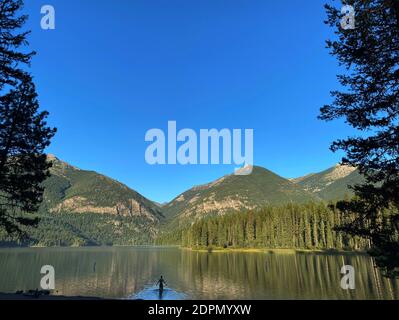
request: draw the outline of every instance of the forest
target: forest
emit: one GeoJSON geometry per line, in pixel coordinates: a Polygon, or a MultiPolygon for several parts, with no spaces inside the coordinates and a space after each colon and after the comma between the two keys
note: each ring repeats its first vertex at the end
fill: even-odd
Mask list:
{"type": "Polygon", "coordinates": [[[260,209],[240,212],[233,212],[223,215],[210,215],[179,227],[174,224],[164,224],[161,230],[152,227],[138,217],[133,218],[110,215],[61,213],[40,215],[40,222],[37,228],[28,228],[29,238],[19,239],[0,231],[0,245],[33,246],[87,246],[110,245],[173,245],[196,249],[241,248],[290,249],[323,250],[369,250],[369,241],[358,237],[352,237],[345,233],[336,232],[335,228],[347,222],[349,218],[336,209],[332,209],[324,203],[316,203],[312,202],[305,204],[289,204],[277,206],[267,206],[260,209]]]}
{"type": "Polygon", "coordinates": [[[335,227],[339,226],[349,218],[344,217],[339,211],[332,209],[324,203],[309,203],[307,204],[291,204],[279,206],[268,206],[261,209],[227,214],[222,216],[211,216],[197,221],[191,225],[175,230],[164,232],[157,240],[157,244],[177,244],[185,247],[197,249],[202,248],[268,248],[272,249],[283,248],[297,249],[346,250],[366,250],[369,246],[368,240],[354,237],[335,231],[335,227]]]}
{"type": "Polygon", "coordinates": [[[154,231],[144,220],[139,217],[131,218],[104,214],[102,215],[93,213],[82,214],[64,213],[52,214],[40,215],[40,221],[37,228],[33,228],[27,227],[25,231],[29,236],[22,239],[16,235],[8,235],[2,230],[0,230],[0,246],[40,246],[44,247],[65,246],[92,246],[133,245],[139,245],[152,243],[154,235],[154,231]]]}

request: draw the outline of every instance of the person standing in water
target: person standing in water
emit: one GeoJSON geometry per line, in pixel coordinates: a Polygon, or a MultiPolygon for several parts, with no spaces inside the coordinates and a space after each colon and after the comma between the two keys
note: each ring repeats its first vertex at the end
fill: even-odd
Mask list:
{"type": "Polygon", "coordinates": [[[161,296],[162,294],[164,289],[164,285],[165,286],[167,285],[165,279],[164,281],[162,274],[159,280],[158,279],[157,285],[159,285],[159,292],[161,296]]]}

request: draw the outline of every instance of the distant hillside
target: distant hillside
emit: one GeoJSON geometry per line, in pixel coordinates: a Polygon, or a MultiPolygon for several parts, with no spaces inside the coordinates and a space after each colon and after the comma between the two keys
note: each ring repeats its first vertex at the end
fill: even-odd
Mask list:
{"type": "MultiPolygon", "coordinates": [[[[93,171],[82,170],[52,156],[47,157],[53,164],[51,175],[45,182],[44,200],[39,211],[41,221],[38,228],[29,230],[31,239],[23,244],[49,246],[59,245],[63,246],[152,244],[157,239],[160,231],[174,234],[180,228],[210,216],[223,216],[228,213],[247,213],[248,210],[279,206],[290,203],[303,204],[311,202],[332,201],[343,199],[353,194],[347,187],[364,181],[355,168],[339,165],[321,172],[290,180],[285,179],[262,167],[254,167],[251,175],[227,175],[208,184],[194,187],[178,196],[171,203],[161,204],[150,201],[124,184],[93,171]]],[[[12,240],[0,231],[0,244],[12,240]]]]}
{"type": "Polygon", "coordinates": [[[292,202],[299,203],[303,203],[319,199],[296,184],[285,179],[266,169],[259,167],[254,167],[252,174],[247,176],[230,175],[223,177],[211,183],[204,185],[195,187],[181,194],[171,202],[163,207],[165,215],[169,221],[176,219],[175,223],[179,223],[185,221],[192,221],[203,217],[211,213],[223,214],[229,212],[258,208],[266,205],[281,204],[292,202]]]}
{"type": "Polygon", "coordinates": [[[128,217],[141,217],[151,222],[157,222],[162,216],[162,212],[157,204],[147,199],[135,191],[117,181],[92,171],[81,170],[64,162],[59,160],[53,156],[48,156],[53,165],[51,169],[51,177],[46,180],[44,184],[45,188],[44,201],[41,209],[51,213],[90,213],[107,214],[128,217]]]}
{"type": "Polygon", "coordinates": [[[353,195],[353,191],[348,186],[359,184],[364,182],[364,177],[361,176],[356,168],[342,165],[337,165],[319,173],[306,175],[306,176],[290,180],[299,186],[303,187],[303,189],[326,201],[333,201],[340,200],[353,195]]]}
{"type": "MultiPolygon", "coordinates": [[[[51,246],[57,245],[72,246],[70,245],[139,244],[152,243],[158,232],[160,222],[163,218],[161,208],[135,191],[117,181],[92,171],[81,170],[50,155],[47,159],[52,162],[51,175],[44,183],[45,190],[43,202],[39,211],[41,221],[38,228],[29,230],[31,238],[28,244],[51,246]]],[[[0,233],[0,240],[6,240],[0,233]]]]}

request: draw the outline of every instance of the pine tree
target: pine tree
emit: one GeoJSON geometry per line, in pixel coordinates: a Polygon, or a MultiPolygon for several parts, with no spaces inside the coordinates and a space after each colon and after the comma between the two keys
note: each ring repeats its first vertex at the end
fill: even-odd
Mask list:
{"type": "Polygon", "coordinates": [[[31,32],[27,31],[19,31],[25,23],[28,17],[25,15],[18,15],[18,13],[23,6],[23,0],[2,0],[0,6],[0,91],[2,91],[5,86],[14,86],[25,79],[27,75],[25,71],[22,68],[23,65],[29,65],[31,59],[35,52],[24,52],[23,50],[27,44],[26,36],[31,32]]]}
{"type": "Polygon", "coordinates": [[[252,247],[256,238],[256,227],[254,217],[254,215],[252,211],[250,211],[247,213],[246,220],[247,218],[246,227],[246,232],[245,230],[246,237],[246,241],[248,245],[248,246],[252,247]]]}
{"type": "Polygon", "coordinates": [[[3,0],[0,5],[0,89],[1,93],[0,100],[0,225],[10,234],[14,233],[23,234],[23,226],[37,225],[38,219],[29,217],[24,213],[33,213],[37,211],[42,199],[43,189],[40,184],[49,176],[48,170],[50,165],[47,161],[44,151],[55,133],[55,129],[47,127],[46,120],[48,113],[44,111],[39,112],[39,105],[35,88],[30,75],[19,67],[20,64],[29,64],[32,53],[22,53],[16,50],[27,44],[25,37],[29,32],[17,33],[17,29],[21,28],[27,16],[17,16],[17,12],[22,6],[23,2],[19,0],[3,0]]]}
{"type": "Polygon", "coordinates": [[[349,215],[355,214],[355,218],[343,225],[340,230],[350,234],[370,239],[373,247],[370,253],[376,258],[377,263],[388,276],[399,276],[399,245],[398,238],[399,216],[399,66],[399,0],[351,0],[346,2],[355,8],[355,29],[344,30],[340,24],[342,17],[340,9],[326,4],[328,19],[326,23],[335,29],[337,39],[327,41],[327,45],[331,52],[347,70],[346,74],[339,75],[338,79],[345,90],[332,92],[334,102],[322,108],[320,118],[327,121],[339,118],[343,118],[354,128],[366,134],[334,142],[331,148],[333,151],[342,150],[347,153],[342,163],[357,167],[366,178],[366,184],[353,186],[357,198],[350,201],[343,201],[338,204],[338,208],[349,215]]]}

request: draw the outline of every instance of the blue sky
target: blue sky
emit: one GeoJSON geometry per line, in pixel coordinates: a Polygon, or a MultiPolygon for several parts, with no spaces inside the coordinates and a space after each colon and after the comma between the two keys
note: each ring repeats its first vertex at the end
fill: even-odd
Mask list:
{"type": "Polygon", "coordinates": [[[208,182],[233,171],[234,166],[221,165],[217,166],[149,166],[143,157],[148,144],[144,140],[145,132],[153,127],[166,130],[168,121],[175,120],[179,129],[190,128],[195,130],[217,128],[254,129],[254,152],[255,164],[265,167],[285,177],[294,177],[325,169],[340,161],[340,155],[331,153],[329,149],[330,141],[352,133],[343,122],[327,123],[317,120],[320,107],[330,101],[329,90],[339,88],[335,77],[339,65],[325,47],[325,40],[331,36],[331,30],[323,24],[325,14],[322,1],[278,0],[114,0],[52,0],[46,1],[28,0],[24,10],[31,16],[27,28],[32,29],[29,45],[38,52],[32,63],[32,70],[38,89],[41,106],[50,112],[49,123],[59,129],[48,151],[62,159],[84,169],[94,170],[121,181],[151,199],[160,202],[168,201],[192,186],[208,182]],[[56,11],[56,30],[41,30],[40,25],[40,9],[43,4],[52,4],[56,11]]]}

